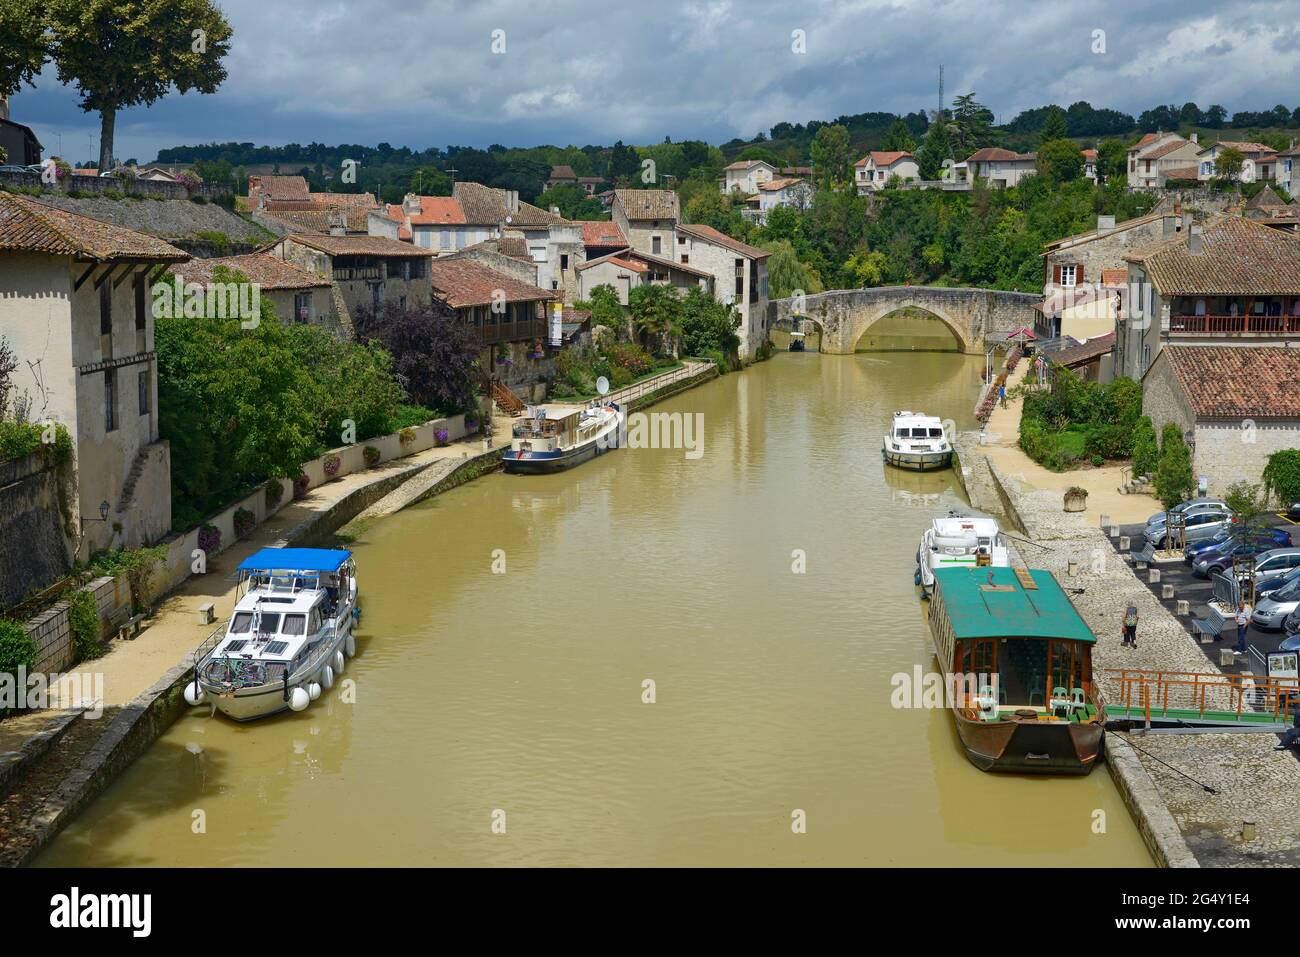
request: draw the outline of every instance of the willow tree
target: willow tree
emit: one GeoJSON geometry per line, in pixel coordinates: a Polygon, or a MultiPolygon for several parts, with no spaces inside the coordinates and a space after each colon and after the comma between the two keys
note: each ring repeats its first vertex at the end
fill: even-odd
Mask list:
{"type": "Polygon", "coordinates": [[[211,0],[47,0],[46,7],[54,42],[54,54],[60,82],[77,86],[83,111],[98,111],[101,117],[100,170],[111,169],[116,118],[119,109],[152,104],[171,91],[213,93],[228,75],[222,61],[228,52],[232,28],[211,0]]]}

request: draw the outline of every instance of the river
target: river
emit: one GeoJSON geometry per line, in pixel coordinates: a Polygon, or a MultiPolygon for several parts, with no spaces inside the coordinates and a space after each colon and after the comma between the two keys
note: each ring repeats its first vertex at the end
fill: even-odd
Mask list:
{"type": "Polygon", "coordinates": [[[351,703],[339,683],[305,712],[238,726],[199,707],[180,720],[50,845],[37,862],[44,865],[1150,865],[1149,856],[1104,767],[1084,778],[1034,778],[983,774],[965,760],[947,711],[893,708],[891,676],[934,666],[925,619],[911,580],[918,537],[930,518],[964,504],[951,472],[909,476],[883,468],[879,442],[895,408],[919,408],[969,426],[983,358],[920,352],[839,357],[789,353],[673,398],[651,410],[703,414],[704,454],[691,459],[680,449],[625,449],[554,477],[491,475],[374,525],[355,546],[364,611],[358,657],[347,665],[351,703]]]}

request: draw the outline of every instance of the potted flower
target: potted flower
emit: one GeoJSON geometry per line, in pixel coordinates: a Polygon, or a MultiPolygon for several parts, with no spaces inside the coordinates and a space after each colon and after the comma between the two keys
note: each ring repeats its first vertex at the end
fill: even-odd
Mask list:
{"type": "Polygon", "coordinates": [[[221,531],[215,526],[208,523],[200,527],[197,542],[199,548],[208,555],[215,554],[221,547],[221,531]]]}
{"type": "Polygon", "coordinates": [[[305,497],[310,487],[310,477],[304,473],[293,480],[293,496],[295,500],[305,497]]]}
{"type": "Polygon", "coordinates": [[[334,478],[338,474],[341,464],[341,457],[337,454],[331,453],[323,459],[323,470],[327,478],[334,478]]]}
{"type": "Polygon", "coordinates": [[[252,531],[256,524],[256,518],[254,513],[247,509],[240,508],[234,513],[233,520],[234,530],[237,538],[244,538],[252,531]]]}
{"type": "Polygon", "coordinates": [[[509,366],[512,362],[508,348],[503,344],[497,348],[496,359],[498,364],[509,366]]]}
{"type": "Polygon", "coordinates": [[[279,479],[273,478],[268,480],[265,486],[265,500],[268,511],[272,509],[283,499],[284,489],[282,482],[279,479]]]}
{"type": "Polygon", "coordinates": [[[368,445],[363,448],[363,458],[367,467],[371,468],[375,466],[379,463],[381,456],[380,450],[374,446],[368,445]]]}
{"type": "Polygon", "coordinates": [[[398,433],[399,441],[402,446],[408,446],[414,442],[416,438],[416,430],[412,427],[408,426],[400,429],[398,433]]]}
{"type": "Polygon", "coordinates": [[[545,353],[540,341],[533,343],[528,354],[529,359],[537,360],[545,357],[545,353]]]}
{"type": "Polygon", "coordinates": [[[478,422],[476,417],[472,414],[466,414],[464,418],[464,427],[467,432],[472,433],[478,430],[478,422]]]}
{"type": "Polygon", "coordinates": [[[435,431],[435,439],[438,446],[447,446],[449,441],[449,434],[446,428],[440,428],[435,431]]]}
{"type": "Polygon", "coordinates": [[[1078,486],[1074,486],[1067,489],[1064,493],[1063,499],[1064,509],[1067,512],[1080,512],[1085,510],[1088,490],[1078,486]]]}

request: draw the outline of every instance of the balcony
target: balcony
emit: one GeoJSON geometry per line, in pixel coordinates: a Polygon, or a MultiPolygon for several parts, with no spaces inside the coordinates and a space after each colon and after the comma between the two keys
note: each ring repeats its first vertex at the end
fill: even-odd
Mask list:
{"type": "Polygon", "coordinates": [[[1270,336],[1285,336],[1300,335],[1300,315],[1174,315],[1168,319],[1168,331],[1171,336],[1185,335],[1270,336]]]}
{"type": "Polygon", "coordinates": [[[528,319],[516,322],[504,322],[475,326],[475,330],[484,345],[512,342],[536,340],[544,341],[547,333],[547,323],[545,319],[528,319]]]}

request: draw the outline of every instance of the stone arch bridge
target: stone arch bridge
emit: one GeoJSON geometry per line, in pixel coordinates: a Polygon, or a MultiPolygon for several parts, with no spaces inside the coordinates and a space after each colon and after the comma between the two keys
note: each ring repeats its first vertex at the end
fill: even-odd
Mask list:
{"type": "Polygon", "coordinates": [[[860,338],[881,318],[905,307],[923,310],[938,318],[954,335],[963,353],[983,353],[986,339],[1024,327],[1033,327],[1036,314],[1032,305],[1042,302],[1042,295],[984,289],[917,286],[894,286],[830,291],[798,297],[770,300],[768,308],[768,327],[790,331],[796,315],[817,325],[822,333],[821,352],[836,354],[852,354],[860,338]]]}

